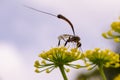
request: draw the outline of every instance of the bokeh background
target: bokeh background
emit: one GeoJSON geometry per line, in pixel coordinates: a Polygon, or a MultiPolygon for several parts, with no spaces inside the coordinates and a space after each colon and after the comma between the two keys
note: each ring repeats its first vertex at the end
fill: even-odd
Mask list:
{"type": "MultiPolygon", "coordinates": [[[[63,79],[58,69],[52,71],[49,75],[44,72],[40,74],[35,73],[33,65],[35,60],[38,59],[38,54],[44,50],[57,46],[58,39],[56,38],[61,34],[65,33],[70,34],[72,34],[72,31],[68,24],[64,21],[52,16],[34,11],[23,7],[23,5],[27,5],[43,11],[45,11],[56,15],[58,14],[62,14],[68,18],[73,24],[77,35],[81,37],[82,48],[83,50],[84,51],[88,49],[93,49],[97,47],[98,47],[103,49],[108,48],[114,51],[118,49],[119,44],[115,43],[111,40],[107,40],[102,37],[101,33],[106,31],[110,28],[110,24],[114,21],[118,19],[118,16],[120,16],[120,0],[0,0],[0,80],[61,80],[63,79]]],[[[69,78],[69,80],[74,80],[77,76],[77,75],[85,72],[88,71],[84,69],[76,70],[72,69],[70,73],[67,74],[69,78]]]]}

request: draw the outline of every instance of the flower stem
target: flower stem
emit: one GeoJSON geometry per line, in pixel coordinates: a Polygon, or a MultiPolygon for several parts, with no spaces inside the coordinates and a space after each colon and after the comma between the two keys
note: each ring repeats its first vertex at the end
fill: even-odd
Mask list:
{"type": "Polygon", "coordinates": [[[61,72],[64,79],[64,80],[68,80],[65,72],[64,67],[63,65],[60,65],[59,68],[61,72]]]}
{"type": "Polygon", "coordinates": [[[98,68],[99,66],[99,71],[103,79],[103,80],[107,80],[105,74],[103,70],[103,65],[99,65],[98,68]]]}

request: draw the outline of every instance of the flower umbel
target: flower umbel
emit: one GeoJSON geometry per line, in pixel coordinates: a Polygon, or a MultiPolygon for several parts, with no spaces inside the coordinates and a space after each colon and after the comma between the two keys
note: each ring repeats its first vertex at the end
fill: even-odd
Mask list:
{"type": "Polygon", "coordinates": [[[103,80],[107,80],[103,70],[103,67],[116,67],[114,68],[120,67],[119,61],[120,62],[119,58],[119,54],[116,53],[111,51],[112,50],[107,49],[103,50],[98,49],[100,48],[96,48],[93,50],[87,50],[85,53],[86,58],[87,58],[90,63],[91,64],[87,67],[91,67],[92,70],[95,66],[98,66],[100,73],[103,78],[103,80]]]}
{"type": "Polygon", "coordinates": [[[111,27],[111,29],[109,31],[102,34],[103,37],[109,39],[114,39],[115,42],[120,42],[120,20],[118,21],[112,22],[111,27]]]}
{"type": "Polygon", "coordinates": [[[88,62],[91,62],[91,64],[98,65],[103,65],[105,67],[116,67],[114,68],[120,67],[119,62],[120,62],[119,58],[119,54],[116,53],[108,49],[102,50],[98,49],[100,48],[96,48],[93,50],[87,50],[85,53],[86,58],[90,61],[88,62]]]}
{"type": "MultiPolygon", "coordinates": [[[[36,67],[36,68],[35,72],[39,73],[43,71],[47,71],[45,72],[49,73],[56,68],[59,67],[63,75],[64,73],[65,75],[64,71],[69,72],[70,70],[65,68],[64,66],[66,65],[67,66],[74,68],[79,69],[81,66],[77,64],[71,64],[71,62],[81,59],[82,59],[82,55],[80,51],[79,52],[78,48],[74,48],[70,49],[63,46],[59,47],[51,48],[51,49],[47,51],[43,51],[40,55],[39,53],[39,57],[43,59],[42,61],[41,59],[40,63],[37,59],[37,61],[35,61],[34,67],[36,67]],[[42,70],[40,69],[43,68],[42,70]]],[[[66,78],[65,80],[67,80],[66,78]]]]}
{"type": "Polygon", "coordinates": [[[57,66],[62,64],[66,64],[70,62],[75,61],[81,58],[81,52],[76,48],[69,50],[67,49],[69,48],[63,47],[56,47],[49,50],[50,51],[43,52],[38,56],[42,58],[45,60],[52,62],[57,66]]]}
{"type": "Polygon", "coordinates": [[[115,77],[114,80],[120,80],[120,74],[117,74],[119,75],[115,77]]]}

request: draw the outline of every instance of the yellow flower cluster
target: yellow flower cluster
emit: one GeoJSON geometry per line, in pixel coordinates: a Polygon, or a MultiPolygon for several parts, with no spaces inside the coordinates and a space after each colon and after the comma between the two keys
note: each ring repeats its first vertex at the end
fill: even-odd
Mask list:
{"type": "Polygon", "coordinates": [[[111,30],[110,30],[107,32],[106,33],[102,33],[102,36],[105,38],[110,39],[114,39],[115,42],[120,42],[120,21],[115,21],[117,22],[113,22],[111,25],[111,30]]]}
{"type": "Polygon", "coordinates": [[[111,28],[116,32],[120,33],[120,20],[119,22],[117,21],[118,22],[114,22],[111,24],[111,28]]]}
{"type": "MultiPolygon", "coordinates": [[[[39,57],[43,59],[43,60],[39,62],[38,60],[34,62],[36,63],[34,65],[36,68],[35,72],[40,73],[38,72],[46,71],[48,74],[50,72],[57,67],[61,66],[62,64],[62,66],[65,65],[72,67],[77,69],[80,68],[80,64],[78,67],[78,65],[70,64],[72,62],[78,60],[82,58],[81,52],[76,48],[74,48],[70,49],[63,46],[59,47],[51,48],[51,49],[47,51],[43,51],[40,55],[39,53],[39,57]],[[39,68],[46,68],[40,71],[39,68]]],[[[69,69],[66,69],[66,72],[69,72],[69,69]]]]}
{"type": "Polygon", "coordinates": [[[119,61],[120,63],[119,56],[120,58],[119,54],[116,53],[109,50],[110,49],[101,50],[98,48],[93,49],[95,50],[87,50],[85,53],[85,57],[90,61],[88,62],[92,62],[90,63],[94,65],[99,65],[97,66],[102,65],[105,67],[116,67],[114,68],[120,67],[119,61]]]}
{"type": "Polygon", "coordinates": [[[77,60],[81,58],[81,53],[77,48],[71,49],[69,52],[68,48],[61,46],[63,47],[57,47],[53,48],[48,51],[44,52],[43,52],[38,56],[46,60],[56,63],[66,63],[71,62],[77,60]]]}
{"type": "Polygon", "coordinates": [[[115,80],[120,80],[120,73],[118,76],[113,79],[115,80]]]}

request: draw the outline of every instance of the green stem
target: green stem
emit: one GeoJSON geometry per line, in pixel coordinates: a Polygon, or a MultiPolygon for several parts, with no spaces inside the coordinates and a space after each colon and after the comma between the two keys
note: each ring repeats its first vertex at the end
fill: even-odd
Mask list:
{"type": "Polygon", "coordinates": [[[61,72],[64,79],[64,80],[68,80],[65,72],[64,67],[63,65],[60,65],[59,68],[61,72]]]}
{"type": "Polygon", "coordinates": [[[103,65],[99,65],[98,68],[99,66],[99,71],[103,79],[103,80],[107,80],[105,74],[103,70],[103,65]]]}

